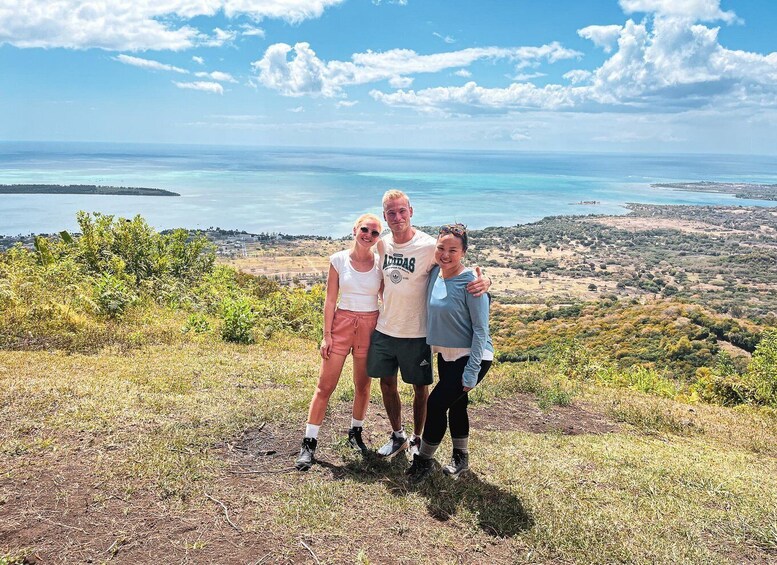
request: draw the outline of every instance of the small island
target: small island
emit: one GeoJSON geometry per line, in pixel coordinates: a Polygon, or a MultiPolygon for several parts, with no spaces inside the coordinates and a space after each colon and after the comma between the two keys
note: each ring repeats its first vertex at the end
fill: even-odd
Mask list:
{"type": "Polygon", "coordinates": [[[180,194],[163,189],[136,187],[89,185],[25,184],[8,184],[6,185],[0,185],[0,194],[72,194],[138,196],[180,196],[180,194]]]}
{"type": "Polygon", "coordinates": [[[777,184],[741,183],[732,183],[705,181],[695,182],[657,183],[651,184],[652,188],[667,188],[685,191],[730,194],[734,195],[736,198],[770,200],[772,201],[777,200],[777,184]]]}

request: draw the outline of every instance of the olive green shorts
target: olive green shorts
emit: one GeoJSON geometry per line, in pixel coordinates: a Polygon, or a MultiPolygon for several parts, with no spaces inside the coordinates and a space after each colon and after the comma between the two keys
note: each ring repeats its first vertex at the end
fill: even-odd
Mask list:
{"type": "Polygon", "coordinates": [[[426,338],[398,338],[386,335],[376,330],[372,334],[367,357],[367,372],[370,377],[379,378],[396,377],[398,369],[404,382],[415,385],[430,385],[433,381],[431,359],[431,348],[426,342],[426,338]]]}

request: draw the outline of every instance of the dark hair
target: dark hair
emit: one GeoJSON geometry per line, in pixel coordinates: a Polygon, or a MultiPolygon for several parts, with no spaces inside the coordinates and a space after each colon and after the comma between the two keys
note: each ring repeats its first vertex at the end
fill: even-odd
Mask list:
{"type": "Polygon", "coordinates": [[[439,230],[439,235],[444,235],[451,234],[460,239],[462,243],[462,247],[463,251],[466,251],[468,247],[468,238],[466,225],[459,223],[454,223],[450,224],[446,224],[441,226],[439,230]]]}

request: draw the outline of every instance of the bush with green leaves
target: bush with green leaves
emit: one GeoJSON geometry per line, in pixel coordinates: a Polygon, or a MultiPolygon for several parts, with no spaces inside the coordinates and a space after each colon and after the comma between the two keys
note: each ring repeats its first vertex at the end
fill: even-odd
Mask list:
{"type": "Polygon", "coordinates": [[[744,384],[751,392],[752,400],[758,404],[777,407],[777,329],[771,329],[763,332],[761,339],[756,347],[746,373],[743,379],[744,384]]]}
{"type": "Polygon", "coordinates": [[[137,296],[130,290],[130,287],[126,280],[114,275],[105,273],[97,280],[94,288],[95,300],[100,312],[110,318],[119,318],[125,313],[126,309],[130,306],[137,300],[137,296]]]}
{"type": "Polygon", "coordinates": [[[80,212],[77,219],[82,234],[72,236],[65,231],[53,238],[37,237],[31,250],[19,245],[0,254],[0,347],[60,347],[70,350],[94,350],[112,343],[131,345],[170,338],[170,328],[183,326],[187,331],[174,333],[180,336],[189,332],[205,334],[210,326],[207,316],[219,316],[223,321],[223,339],[245,343],[251,342],[256,334],[270,335],[276,331],[290,331],[313,338],[320,331],[324,291],[319,287],[310,292],[286,289],[270,279],[241,273],[230,267],[215,264],[215,249],[203,235],[192,236],[185,230],[158,233],[139,216],[132,219],[80,212]],[[177,312],[193,314],[185,324],[177,312]],[[139,339],[140,334],[154,337],[139,339]]]}
{"type": "Polygon", "coordinates": [[[244,296],[237,299],[226,299],[222,305],[222,328],[221,333],[222,337],[225,341],[245,344],[249,344],[255,342],[254,329],[258,315],[254,310],[252,301],[244,296]]]}
{"type": "MultiPolygon", "coordinates": [[[[215,260],[213,247],[204,236],[190,237],[186,230],[178,229],[166,234],[158,233],[139,215],[131,219],[119,218],[98,213],[90,214],[82,211],[76,216],[82,235],[72,244],[79,258],[92,273],[99,274],[131,275],[139,283],[149,279],[169,278],[189,282],[197,279],[212,270],[215,260]]],[[[62,241],[65,248],[72,247],[62,241]]]]}
{"type": "Polygon", "coordinates": [[[210,323],[208,319],[203,313],[196,312],[189,315],[182,329],[182,333],[187,333],[191,332],[197,334],[201,334],[209,332],[211,329],[210,323]]]}

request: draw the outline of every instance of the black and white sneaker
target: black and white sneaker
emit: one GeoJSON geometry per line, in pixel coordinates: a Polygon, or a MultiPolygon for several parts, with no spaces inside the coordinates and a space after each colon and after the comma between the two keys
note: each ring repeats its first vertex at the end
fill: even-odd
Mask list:
{"type": "Polygon", "coordinates": [[[409,442],[407,437],[403,436],[398,436],[392,433],[388,442],[379,449],[377,454],[387,459],[391,459],[402,451],[408,448],[409,442]]]}
{"type": "Polygon", "coordinates": [[[405,470],[405,473],[408,477],[408,481],[412,484],[418,484],[424,481],[429,476],[432,471],[433,460],[421,457],[418,453],[413,458],[413,462],[409,468],[405,470]]]}
{"type": "Polygon", "coordinates": [[[421,436],[414,436],[409,443],[408,451],[408,455],[411,459],[420,452],[421,440],[421,436]]]}
{"type": "Polygon", "coordinates": [[[306,471],[310,469],[315,459],[315,452],[317,444],[317,440],[313,438],[306,438],[303,439],[299,455],[295,464],[296,469],[300,471],[306,471]]]}
{"type": "Polygon", "coordinates": [[[369,450],[362,438],[362,427],[351,427],[348,432],[348,443],[351,448],[355,450],[360,451],[362,455],[368,455],[369,450]]]}
{"type": "Polygon", "coordinates": [[[442,470],[444,474],[453,478],[458,478],[461,474],[469,469],[468,458],[468,453],[454,448],[450,463],[444,466],[442,470]]]}

